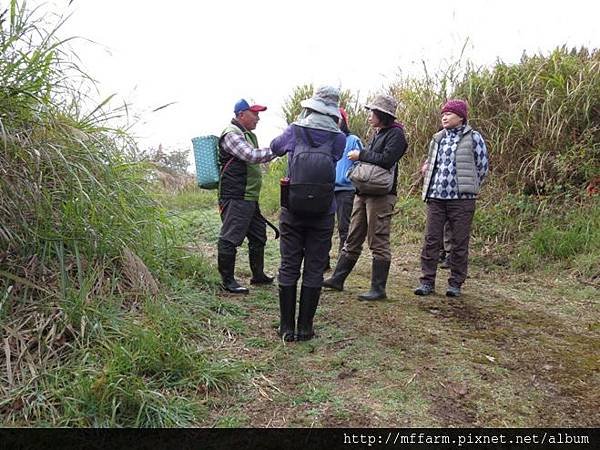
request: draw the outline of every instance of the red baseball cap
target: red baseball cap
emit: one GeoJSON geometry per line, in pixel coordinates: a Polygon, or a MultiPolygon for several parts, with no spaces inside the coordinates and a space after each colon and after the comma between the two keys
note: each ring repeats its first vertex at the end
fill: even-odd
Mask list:
{"type": "Polygon", "coordinates": [[[267,110],[267,106],[257,105],[259,104],[249,105],[249,104],[245,99],[241,99],[235,104],[234,109],[234,113],[236,116],[241,112],[247,110],[249,110],[255,112],[259,112],[267,110]]]}

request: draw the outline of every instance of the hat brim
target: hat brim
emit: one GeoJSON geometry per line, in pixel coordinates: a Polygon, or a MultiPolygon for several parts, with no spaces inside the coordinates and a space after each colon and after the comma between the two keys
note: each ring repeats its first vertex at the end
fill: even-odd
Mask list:
{"type": "Polygon", "coordinates": [[[368,104],[368,105],[363,106],[367,109],[372,110],[377,110],[384,113],[389,115],[395,119],[397,119],[397,116],[395,112],[391,112],[380,107],[373,105],[368,104]]]}
{"type": "Polygon", "coordinates": [[[248,109],[253,112],[261,112],[267,110],[267,108],[266,106],[258,105],[253,105],[248,108],[248,109]]]}
{"type": "Polygon", "coordinates": [[[312,98],[301,101],[300,105],[304,108],[308,108],[323,114],[336,117],[339,120],[341,117],[338,107],[334,106],[328,106],[325,104],[312,98]]]}

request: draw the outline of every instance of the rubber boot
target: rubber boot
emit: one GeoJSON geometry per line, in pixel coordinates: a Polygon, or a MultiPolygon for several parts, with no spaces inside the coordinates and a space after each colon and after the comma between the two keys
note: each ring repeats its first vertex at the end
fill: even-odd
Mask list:
{"type": "Polygon", "coordinates": [[[264,272],[264,247],[249,249],[249,263],[252,274],[252,277],[249,284],[255,285],[266,284],[271,284],[275,278],[267,276],[264,272]]]}
{"type": "Polygon", "coordinates": [[[352,260],[347,257],[343,254],[341,254],[337,262],[333,275],[329,278],[323,281],[322,286],[336,290],[341,291],[343,290],[343,286],[346,279],[356,264],[356,260],[352,260]]]}
{"type": "Polygon", "coordinates": [[[296,339],[299,341],[306,341],[314,338],[313,322],[320,296],[321,288],[313,288],[301,286],[299,313],[298,318],[296,339]]]}
{"type": "Polygon", "coordinates": [[[240,286],[234,277],[235,263],[236,254],[218,252],[218,269],[221,276],[223,289],[231,293],[238,294],[246,294],[250,291],[247,288],[240,286]]]}
{"type": "Polygon", "coordinates": [[[364,301],[372,301],[384,299],[386,298],[386,292],[385,292],[390,266],[390,260],[383,260],[373,259],[372,265],[371,288],[368,293],[359,295],[357,299],[364,301]]]}
{"type": "Polygon", "coordinates": [[[294,341],[295,337],[295,321],[297,285],[289,286],[283,286],[279,285],[279,292],[280,320],[280,325],[278,334],[283,340],[289,342],[294,341]]]}

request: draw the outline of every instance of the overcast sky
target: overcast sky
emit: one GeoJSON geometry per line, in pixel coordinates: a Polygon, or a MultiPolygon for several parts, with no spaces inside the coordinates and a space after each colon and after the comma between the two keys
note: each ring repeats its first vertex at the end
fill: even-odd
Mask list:
{"type": "MultiPolygon", "coordinates": [[[[168,148],[191,148],[190,137],[206,134],[219,134],[231,117],[234,103],[242,96],[270,107],[262,116],[257,131],[260,144],[265,145],[286,125],[280,107],[296,85],[307,83],[331,84],[358,91],[365,97],[393,80],[401,69],[406,74],[422,74],[422,59],[433,70],[456,58],[468,38],[466,56],[478,65],[489,65],[499,58],[507,62],[517,62],[524,50],[530,53],[547,52],[558,45],[600,47],[600,2],[579,0],[561,1],[506,0],[493,2],[464,0],[456,1],[421,0],[417,1],[319,0],[285,1],[110,0],[75,0],[68,6],[69,0],[46,1],[46,7],[73,14],[60,34],[64,37],[76,35],[92,40],[95,44],[81,41],[75,46],[88,72],[96,78],[104,96],[113,93],[131,105],[131,110],[142,115],[142,119],[134,129],[141,147],[162,145],[168,148]],[[157,112],[150,111],[171,101],[176,103],[157,112]]],[[[30,0],[29,5],[43,2],[30,0]]]]}

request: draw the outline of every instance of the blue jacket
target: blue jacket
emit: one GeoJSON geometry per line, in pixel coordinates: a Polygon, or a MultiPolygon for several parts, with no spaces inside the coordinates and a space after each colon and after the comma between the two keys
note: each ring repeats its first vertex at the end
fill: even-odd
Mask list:
{"type": "Polygon", "coordinates": [[[348,159],[348,153],[352,150],[356,149],[361,150],[365,147],[357,136],[351,134],[346,137],[346,145],[341,159],[337,162],[336,169],[335,191],[352,191],[356,190],[347,176],[349,169],[353,166],[354,162],[348,159]]]}

